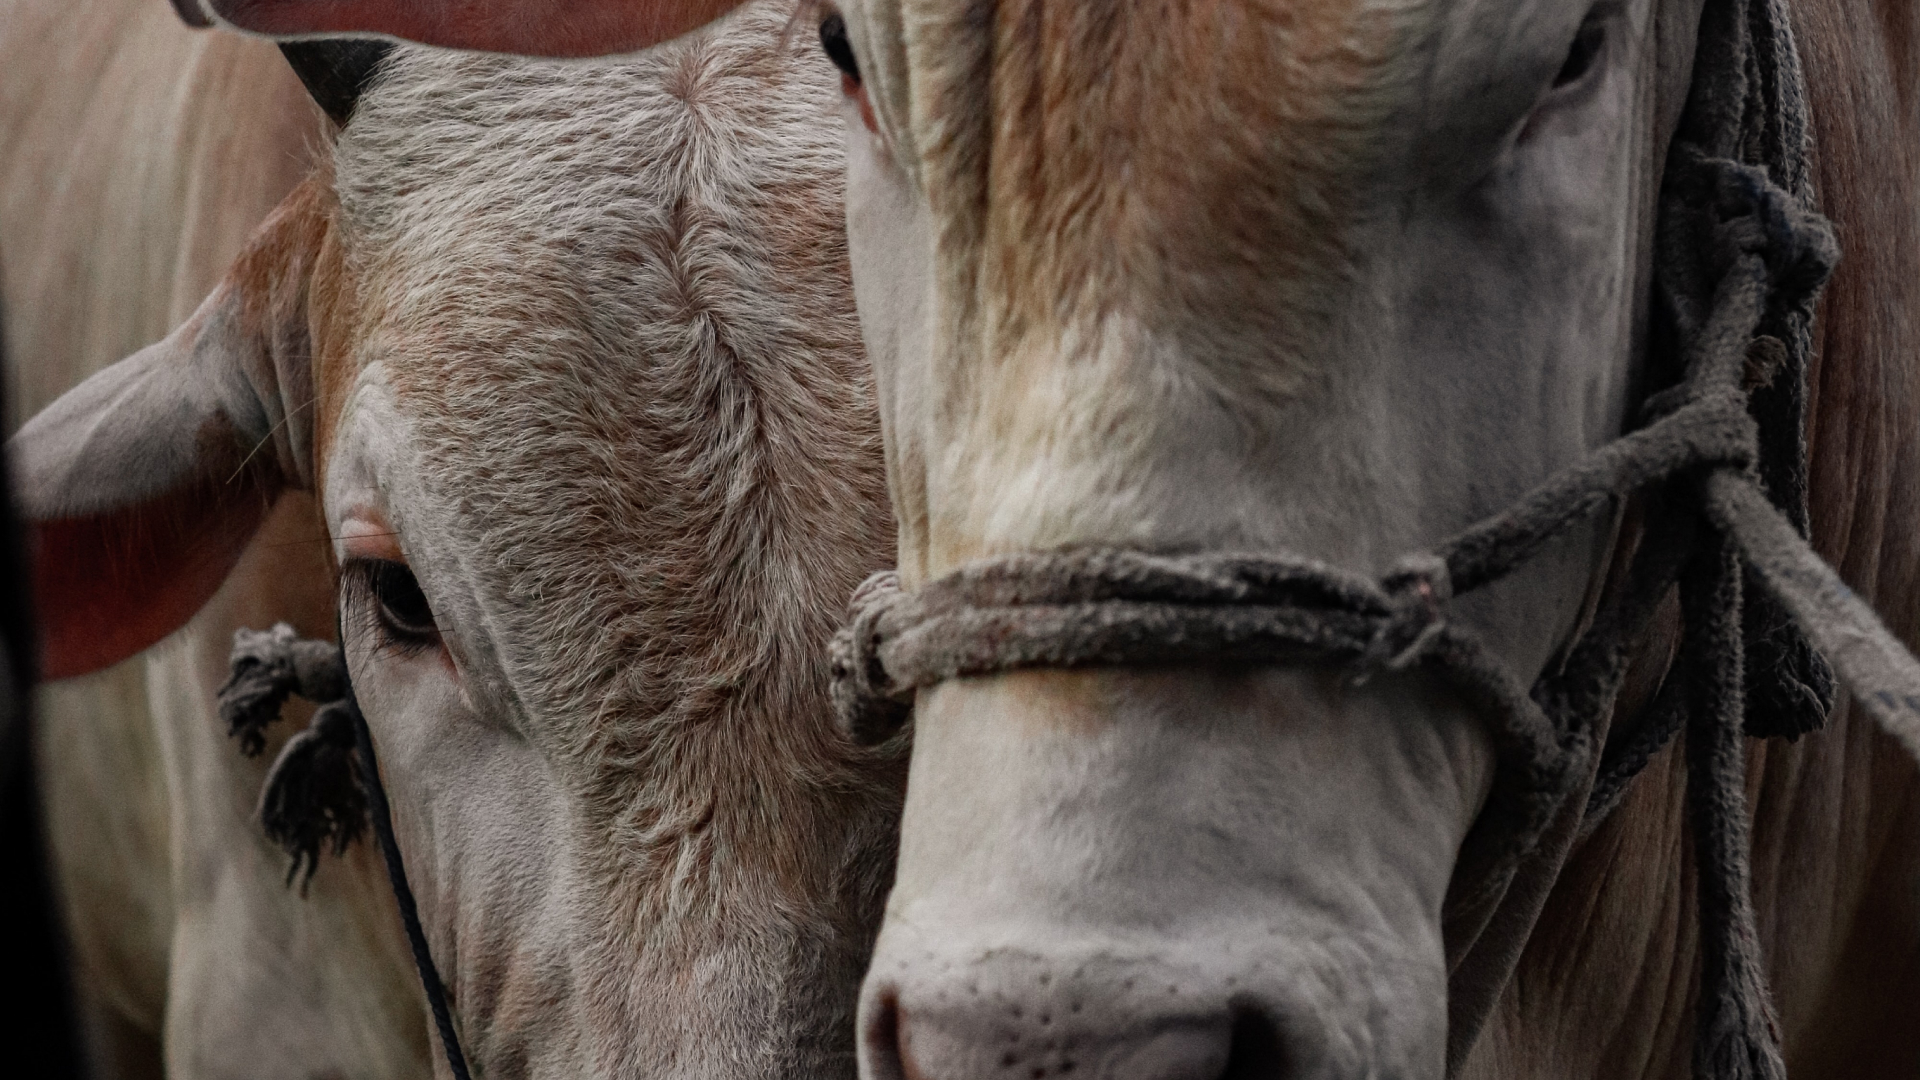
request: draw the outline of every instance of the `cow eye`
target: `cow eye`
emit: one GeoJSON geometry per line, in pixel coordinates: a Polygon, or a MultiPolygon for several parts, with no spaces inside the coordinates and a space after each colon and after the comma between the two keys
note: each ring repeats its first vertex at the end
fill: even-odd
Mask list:
{"type": "Polygon", "coordinates": [[[843,16],[837,12],[827,16],[820,24],[819,31],[822,48],[832,62],[855,87],[861,82],[861,74],[848,37],[843,16]]]}
{"type": "Polygon", "coordinates": [[[1552,85],[1556,89],[1570,85],[1578,81],[1592,69],[1601,53],[1606,39],[1604,21],[1590,17],[1580,28],[1552,85]]]}
{"type": "Polygon", "coordinates": [[[387,644],[407,650],[431,647],[438,643],[439,632],[431,607],[410,568],[402,562],[380,559],[361,559],[350,562],[344,569],[349,572],[369,604],[375,626],[387,644]]]}

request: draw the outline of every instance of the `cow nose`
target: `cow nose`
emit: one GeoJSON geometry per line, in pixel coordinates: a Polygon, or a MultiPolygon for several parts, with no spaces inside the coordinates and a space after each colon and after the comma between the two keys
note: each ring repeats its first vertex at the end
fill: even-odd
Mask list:
{"type": "Polygon", "coordinates": [[[870,989],[861,1029],[866,1080],[1281,1080],[1292,1075],[1286,1069],[1274,1023],[1256,1006],[1197,988],[1174,974],[1138,969],[1107,973],[1035,971],[1032,963],[989,962],[951,971],[950,977],[870,989]]]}

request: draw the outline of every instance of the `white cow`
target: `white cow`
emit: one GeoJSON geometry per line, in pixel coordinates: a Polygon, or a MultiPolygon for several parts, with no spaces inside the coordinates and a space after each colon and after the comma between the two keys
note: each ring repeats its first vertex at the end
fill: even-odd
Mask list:
{"type": "MultiPolygon", "coordinates": [[[[1372,582],[1649,420],[1647,391],[1677,375],[1667,332],[1695,343],[1685,264],[1766,254],[1775,275],[1820,246],[1789,206],[1815,192],[1847,252],[1822,311],[1804,399],[1770,373],[1766,342],[1720,401],[1750,391],[1769,431],[1807,425],[1812,541],[1908,642],[1920,635],[1920,378],[1919,24],[1909,3],[1779,0],[826,0],[818,26],[846,81],[852,267],[880,394],[907,593],[978,561],[1034,552],[1084,569],[1090,548],[1160,553],[1183,566],[1235,556],[1306,558],[1372,582]],[[1724,160],[1767,167],[1770,188],[1724,160]]],[[[1738,564],[1723,591],[1688,600],[1686,663],[1671,667],[1681,623],[1670,601],[1638,636],[1617,723],[1600,707],[1554,737],[1567,765],[1553,820],[1510,879],[1487,871],[1523,765],[1489,705],[1441,677],[1440,637],[1392,621],[1355,657],[1419,662],[1363,681],[1319,663],[1215,664],[1198,655],[1082,670],[996,670],[1017,630],[1059,617],[1010,587],[965,592],[1013,609],[895,608],[1002,635],[894,637],[895,655],[923,662],[898,874],[863,1005],[862,1061],[869,1080],[1019,1078],[1779,1076],[1851,1076],[1911,1075],[1920,930],[1915,767],[1866,717],[1913,719],[1916,696],[1883,684],[1795,743],[1743,743],[1731,696],[1694,693],[1686,747],[1654,755],[1610,818],[1583,818],[1602,743],[1649,729],[1655,687],[1707,670],[1695,648],[1739,595],[1738,564]]],[[[1555,671],[1639,536],[1696,511],[1690,476],[1680,506],[1584,519],[1506,577],[1457,597],[1430,559],[1396,582],[1395,617],[1472,634],[1521,688],[1555,671]]],[[[207,0],[229,19],[263,32],[370,30],[478,48],[570,55],[643,45],[705,22],[728,0],[207,0]]],[[[1708,353],[1743,365],[1751,326],[1734,320],[1708,353]]],[[[1768,457],[1769,496],[1791,505],[1800,493],[1768,457]]],[[[1830,634],[1836,665],[1880,639],[1830,634]]],[[[1733,633],[1770,648],[1766,615],[1733,633]]],[[[1770,278],[1772,304],[1810,279],[1770,278]]],[[[1753,681],[1788,686],[1775,663],[1753,681]]]]}
{"type": "MultiPolygon", "coordinates": [[[[788,40],[789,6],[773,2],[689,42],[617,65],[556,65],[405,51],[391,57],[347,124],[190,316],[163,339],[86,381],[27,423],[13,442],[20,503],[37,539],[46,669],[64,677],[113,663],[187,623],[156,655],[188,654],[174,710],[143,729],[194,743],[158,761],[187,779],[153,786],[171,815],[215,814],[222,829],[174,831],[174,855],[94,896],[164,895],[188,855],[215,865],[204,886],[221,905],[184,920],[179,903],[152,918],[177,944],[137,970],[171,987],[206,981],[202,997],[157,992],[133,1020],[163,1027],[169,1065],[181,1075],[397,1075],[421,1068],[427,1029],[384,881],[363,844],[347,865],[324,862],[306,899],[282,885],[286,865],[251,820],[261,766],[242,762],[209,715],[231,628],[288,618],[325,637],[336,580],[353,680],[372,729],[415,892],[469,1057],[486,1076],[849,1076],[854,1002],[889,876],[903,765],[900,748],[858,749],[833,731],[824,693],[825,644],[849,588],[892,557],[878,431],[852,304],[838,201],[841,165],[833,73],[808,42],[788,40]]],[[[82,932],[114,946],[110,925],[81,912],[82,932]]]]}

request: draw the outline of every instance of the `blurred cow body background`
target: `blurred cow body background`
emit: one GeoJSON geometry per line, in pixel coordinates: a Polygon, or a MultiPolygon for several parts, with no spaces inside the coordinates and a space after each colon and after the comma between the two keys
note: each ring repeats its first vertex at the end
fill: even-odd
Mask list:
{"type": "MultiPolygon", "coordinates": [[[[286,857],[260,833],[253,810],[271,756],[243,758],[213,716],[213,691],[225,680],[233,630],[285,620],[312,634],[330,634],[333,617],[323,529],[310,496],[293,492],[282,498],[222,590],[168,643],[87,678],[45,683],[38,691],[35,763],[90,1056],[99,1075],[157,1075],[164,1054],[176,1075],[267,1075],[276,1061],[357,1075],[416,1075],[428,1065],[418,994],[376,857],[359,845],[340,869],[317,877],[305,899],[282,885],[286,857]]],[[[11,430],[82,379],[163,335],[198,306],[260,223],[319,161],[327,146],[326,119],[272,44],[186,29],[168,5],[127,0],[73,5],[42,0],[8,0],[0,27],[0,206],[11,430]]],[[[274,731],[269,756],[291,732],[274,731]]]]}

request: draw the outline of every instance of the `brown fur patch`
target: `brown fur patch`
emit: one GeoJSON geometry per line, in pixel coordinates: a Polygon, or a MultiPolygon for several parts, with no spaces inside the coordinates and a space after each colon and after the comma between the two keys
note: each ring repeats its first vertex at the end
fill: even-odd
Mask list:
{"type": "MultiPolygon", "coordinates": [[[[356,306],[357,287],[337,228],[328,228],[321,240],[311,278],[308,312],[313,358],[314,410],[313,453],[315,491],[324,493],[333,444],[349,393],[359,372],[358,347],[362,325],[356,306]]],[[[326,170],[326,211],[330,219],[339,210],[333,198],[330,165],[326,170]]]]}
{"type": "Polygon", "coordinates": [[[1315,278],[1337,263],[1339,221],[1353,196],[1369,131],[1366,97],[1390,54],[1388,28],[1357,0],[1163,0],[1062,4],[1036,0],[1004,0],[994,15],[987,278],[1011,334],[1062,323],[1074,308],[1179,308],[1194,315],[1242,308],[1235,283],[1273,273],[1277,254],[1286,274],[1315,278]]]}
{"type": "Polygon", "coordinates": [[[1382,122],[1401,90],[1389,61],[1399,50],[1399,21],[1364,0],[1154,0],[1150,2],[1006,0],[955,7],[940,19],[918,18],[912,42],[915,163],[944,232],[942,263],[968,279],[941,290],[962,307],[947,312],[943,338],[983,342],[982,358],[1022,358],[1087,347],[1101,318],[1118,313],[1172,337],[1206,342],[1222,332],[1282,345],[1253,363],[1232,348],[1198,350],[1240,391],[1262,399],[1295,386],[1302,369],[1285,345],[1303,340],[1335,308],[1344,266],[1343,227],[1367,189],[1382,122]]]}
{"type": "Polygon", "coordinates": [[[262,224],[247,248],[237,257],[227,275],[226,285],[234,290],[251,331],[263,340],[302,356],[306,354],[308,286],[312,268],[328,229],[326,180],[317,174],[299,184],[262,224]]]}

